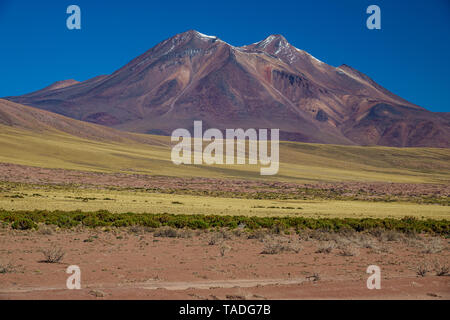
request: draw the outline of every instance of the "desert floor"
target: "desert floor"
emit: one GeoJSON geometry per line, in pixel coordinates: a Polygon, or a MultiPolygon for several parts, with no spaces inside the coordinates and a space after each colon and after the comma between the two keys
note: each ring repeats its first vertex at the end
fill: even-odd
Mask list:
{"type": "Polygon", "coordinates": [[[140,227],[103,229],[84,229],[60,230],[50,226],[44,226],[38,231],[17,231],[4,226],[0,231],[0,299],[281,299],[450,299],[450,278],[447,273],[450,260],[450,240],[439,237],[406,235],[401,233],[387,232],[375,234],[348,233],[344,234],[315,231],[288,234],[265,230],[250,232],[243,230],[190,231],[165,228],[153,229],[140,227]],[[66,285],[67,275],[66,268],[70,265],[78,265],[81,270],[81,290],[67,290],[66,285]],[[366,282],[369,275],[365,271],[370,264],[381,267],[381,290],[367,290],[366,282]],[[61,261],[54,263],[45,262],[46,256],[59,250],[65,254],[61,261]]]}

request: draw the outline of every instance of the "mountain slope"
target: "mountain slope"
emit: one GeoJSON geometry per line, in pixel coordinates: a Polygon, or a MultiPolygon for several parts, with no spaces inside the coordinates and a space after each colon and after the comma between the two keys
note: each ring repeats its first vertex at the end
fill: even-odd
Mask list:
{"type": "Polygon", "coordinates": [[[192,30],[177,35],[162,42],[110,75],[97,77],[81,83],[73,83],[52,87],[19,97],[8,97],[9,100],[36,107],[81,120],[114,127],[121,130],[145,133],[168,134],[178,127],[191,129],[194,120],[203,120],[204,127],[227,128],[280,128],[282,139],[319,143],[372,145],[450,147],[450,129],[448,117],[433,113],[406,101],[380,86],[367,76],[346,65],[335,68],[290,45],[282,35],[272,35],[260,42],[245,47],[234,47],[215,37],[207,36],[192,30]]]}
{"type": "Polygon", "coordinates": [[[65,134],[80,138],[102,142],[139,143],[169,146],[167,143],[163,143],[149,136],[130,133],[121,131],[95,124],[76,120],[50,112],[0,99],[0,126],[13,128],[26,131],[35,135],[56,134],[65,134]]]}

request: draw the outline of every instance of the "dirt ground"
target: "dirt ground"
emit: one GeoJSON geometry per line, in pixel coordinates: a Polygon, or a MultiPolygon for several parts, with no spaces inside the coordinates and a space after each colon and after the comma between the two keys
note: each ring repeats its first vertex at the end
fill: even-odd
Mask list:
{"type": "Polygon", "coordinates": [[[450,276],[443,275],[450,262],[449,239],[426,236],[408,236],[401,234],[368,235],[364,234],[335,234],[320,232],[307,232],[300,234],[278,234],[271,231],[260,231],[250,234],[244,230],[196,231],[165,229],[126,228],[106,230],[80,229],[67,231],[57,230],[51,227],[43,227],[38,231],[18,231],[7,228],[0,229],[0,299],[279,299],[450,299],[450,276]],[[67,275],[66,268],[70,265],[78,265],[81,270],[81,290],[67,290],[66,285],[67,275]],[[366,283],[368,276],[366,270],[369,265],[378,265],[381,269],[381,290],[368,290],[366,283]],[[45,262],[44,250],[61,249],[65,254],[61,261],[54,263],[45,262]]]}

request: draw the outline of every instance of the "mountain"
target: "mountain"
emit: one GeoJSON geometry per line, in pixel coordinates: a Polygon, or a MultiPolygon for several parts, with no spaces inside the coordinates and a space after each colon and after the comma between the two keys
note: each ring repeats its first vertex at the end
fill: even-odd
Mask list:
{"type": "Polygon", "coordinates": [[[112,74],[100,76],[83,82],[61,82],[36,92],[16,97],[7,97],[8,100],[43,109],[80,120],[112,127],[126,131],[170,135],[175,128],[192,129],[194,120],[203,120],[204,128],[279,128],[282,139],[318,143],[396,146],[439,147],[450,147],[450,118],[448,113],[434,113],[407,101],[383,88],[366,75],[347,65],[335,68],[294,47],[282,35],[272,35],[262,41],[242,47],[235,47],[215,37],[190,30],[165,40],[112,74]]]}

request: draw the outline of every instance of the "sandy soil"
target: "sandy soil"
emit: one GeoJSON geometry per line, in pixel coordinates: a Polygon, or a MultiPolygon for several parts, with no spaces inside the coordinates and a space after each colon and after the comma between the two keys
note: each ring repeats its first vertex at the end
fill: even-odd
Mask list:
{"type": "Polygon", "coordinates": [[[449,240],[440,238],[420,237],[419,239],[402,236],[395,241],[386,241],[372,237],[362,239],[360,235],[354,235],[350,238],[334,235],[334,240],[322,241],[310,237],[295,235],[261,234],[250,240],[245,232],[180,232],[181,238],[157,237],[154,231],[140,228],[104,230],[90,230],[80,229],[68,231],[55,230],[47,227],[37,231],[17,231],[6,228],[0,229],[0,265],[9,265],[8,271],[0,274],[0,299],[450,299],[450,276],[436,276],[435,263],[450,264],[449,240]],[[78,265],[81,269],[81,290],[67,290],[66,285],[68,265],[78,265]],[[369,290],[366,286],[368,275],[365,269],[370,265],[378,265],[381,269],[381,290],[369,290]],[[66,253],[60,263],[44,263],[42,249],[61,248],[66,253]],[[278,243],[289,249],[277,254],[261,254],[268,246],[278,243]],[[329,253],[318,253],[317,248],[334,242],[337,246],[329,253]],[[424,277],[416,275],[419,264],[425,266],[430,270],[424,277]],[[353,256],[342,255],[349,245],[353,256]]]}

